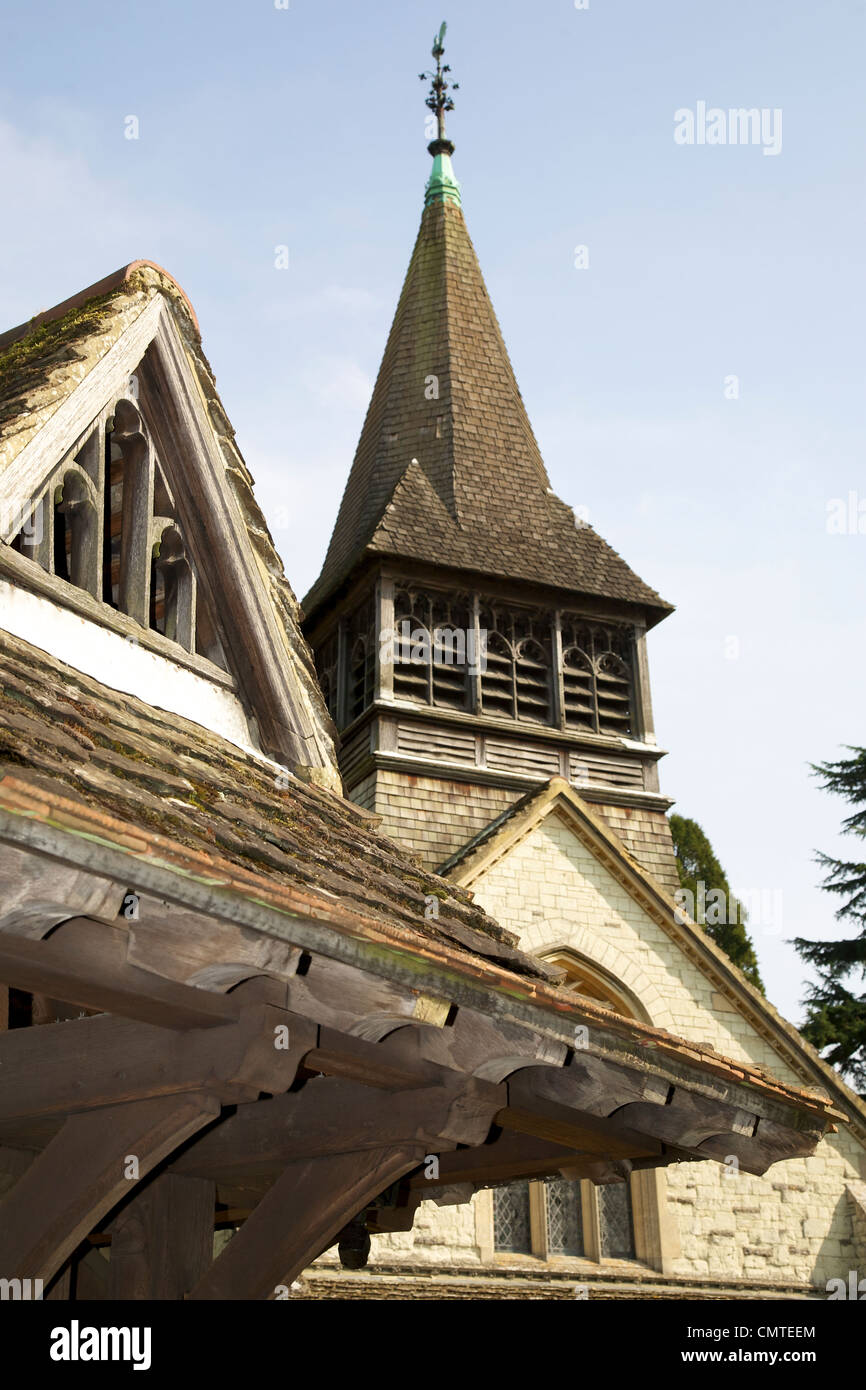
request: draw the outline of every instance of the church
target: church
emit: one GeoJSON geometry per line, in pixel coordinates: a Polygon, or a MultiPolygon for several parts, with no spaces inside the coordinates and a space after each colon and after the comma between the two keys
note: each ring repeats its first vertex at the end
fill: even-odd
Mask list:
{"type": "Polygon", "coordinates": [[[383,829],[427,866],[464,887],[519,938],[521,947],[564,969],[569,989],[620,1014],[662,1027],[801,1084],[827,1088],[850,1122],[811,1159],[779,1165],[763,1180],[731,1170],[682,1167],[633,1174],[622,1186],[527,1181],[479,1194],[470,1206],[430,1213],[427,1229],[378,1243],[378,1258],[394,1270],[433,1267],[464,1272],[468,1291],[497,1274],[563,1280],[576,1265],[638,1288],[650,1271],[670,1291],[718,1285],[739,1297],[748,1288],[818,1289],[866,1258],[866,1107],[671,899],[679,887],[653,721],[646,634],[673,609],[552,491],[468,231],[451,159],[455,148],[440,126],[418,234],[322,572],[302,603],[322,689],[340,734],[340,766],[348,797],[381,817],[383,829]],[[449,662],[455,629],[467,632],[467,662],[449,662]],[[409,633],[428,633],[430,658],[409,649],[409,633]]]}
{"type": "Polygon", "coordinates": [[[136,260],[0,337],[0,1297],[64,1300],[466,1299],[825,1297],[866,1262],[866,1107],[674,902],[678,882],[652,717],[646,634],[673,609],[552,491],[467,230],[444,117],[451,107],[440,33],[428,104],[437,121],[421,225],[322,572],[300,606],[278,556],[206,357],[193,302],[164,267],[136,260]]]}

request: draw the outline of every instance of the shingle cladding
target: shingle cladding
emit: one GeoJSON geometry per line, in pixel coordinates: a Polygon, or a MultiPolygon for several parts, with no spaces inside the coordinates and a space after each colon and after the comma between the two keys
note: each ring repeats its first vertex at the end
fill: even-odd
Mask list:
{"type": "Polygon", "coordinates": [[[426,207],[322,573],[303,602],[309,616],[341,583],[365,554],[387,555],[542,584],[642,606],[652,622],[671,609],[589,525],[577,523],[573,512],[552,491],[460,207],[442,200],[426,207]]]}

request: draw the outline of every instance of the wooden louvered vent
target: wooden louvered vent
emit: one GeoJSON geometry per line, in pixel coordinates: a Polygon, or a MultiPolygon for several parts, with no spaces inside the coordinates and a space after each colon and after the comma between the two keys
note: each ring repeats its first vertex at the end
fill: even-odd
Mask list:
{"type": "Polygon", "coordinates": [[[633,730],[632,672],[629,660],[631,639],[627,629],[598,624],[586,624],[563,615],[562,633],[563,647],[563,695],[565,724],[567,728],[607,734],[629,735],[633,730]]]}
{"type": "Polygon", "coordinates": [[[517,719],[546,723],[550,722],[550,665],[544,648],[536,641],[529,639],[518,644],[515,664],[517,719]]]}
{"type": "Polygon", "coordinates": [[[595,683],[591,661],[580,649],[573,647],[563,653],[563,694],[566,727],[595,731],[596,726],[595,713],[595,683]]]}
{"type": "Polygon", "coordinates": [[[433,595],[413,588],[399,589],[395,595],[395,632],[393,689],[395,699],[462,711],[468,709],[467,650],[471,620],[469,605],[459,596],[433,595]]]}
{"type": "Polygon", "coordinates": [[[513,686],[513,655],[510,645],[505,639],[495,632],[488,635],[486,654],[486,669],[481,676],[482,700],[484,714],[512,718],[514,713],[513,686]]]}
{"type": "Polygon", "coordinates": [[[550,645],[551,615],[527,610],[513,611],[496,606],[483,606],[480,615],[480,625],[486,641],[486,669],[482,670],[481,683],[482,710],[485,714],[524,721],[550,723],[552,716],[550,645]]]}
{"type": "Polygon", "coordinates": [[[356,718],[372,703],[375,685],[375,630],[373,602],[371,597],[357,609],[350,620],[348,638],[348,687],[347,694],[348,718],[350,722],[356,718]]]}

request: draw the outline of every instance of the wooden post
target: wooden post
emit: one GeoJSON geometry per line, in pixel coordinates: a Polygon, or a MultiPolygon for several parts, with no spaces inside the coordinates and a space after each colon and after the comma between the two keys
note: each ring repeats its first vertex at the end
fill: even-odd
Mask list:
{"type": "Polygon", "coordinates": [[[137,1191],[112,1223],[108,1298],[115,1300],[182,1300],[206,1273],[212,1263],[215,1199],[215,1183],[202,1179],[182,1177],[164,1171],[137,1191]]]}
{"type": "Polygon", "coordinates": [[[196,1300],[266,1300],[278,1296],[278,1289],[289,1286],[302,1270],[331,1244],[341,1229],[375,1197],[423,1160],[425,1150],[422,1145],[408,1145],[347,1153],[289,1164],[189,1297],[196,1300]]]}
{"type": "Polygon", "coordinates": [[[207,1095],[190,1093],[73,1114],[0,1203],[0,1269],[5,1277],[42,1278],[47,1284],[101,1218],[127,1194],[139,1177],[147,1174],[185,1140],[217,1116],[220,1104],[207,1095]],[[138,1170],[135,1177],[126,1175],[134,1156],[138,1170]]]}
{"type": "Polygon", "coordinates": [[[393,701],[394,660],[382,663],[382,633],[390,633],[394,638],[394,583],[392,579],[382,575],[376,585],[374,606],[375,612],[375,630],[373,636],[375,669],[375,700],[393,701]]]}

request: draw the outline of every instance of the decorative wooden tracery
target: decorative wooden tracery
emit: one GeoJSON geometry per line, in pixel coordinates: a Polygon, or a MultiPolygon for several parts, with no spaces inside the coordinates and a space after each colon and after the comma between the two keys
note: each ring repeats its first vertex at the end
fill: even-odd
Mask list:
{"type": "Polygon", "coordinates": [[[381,684],[385,699],[505,720],[606,736],[636,736],[635,631],[625,623],[602,622],[569,612],[513,605],[472,592],[437,590],[398,580],[386,605],[372,592],[318,647],[317,666],[332,716],[343,730],[371,706],[381,684]],[[381,682],[382,662],[393,661],[392,680],[381,682]],[[382,643],[387,628],[394,640],[382,643]]]}
{"type": "Polygon", "coordinates": [[[56,468],[12,541],[13,548],[39,564],[44,570],[161,634],[191,653],[196,651],[225,666],[213,624],[207,619],[197,631],[197,582],[167,477],[154,448],[135,395],[133,377],[130,393],[115,399],[56,468]]]}

